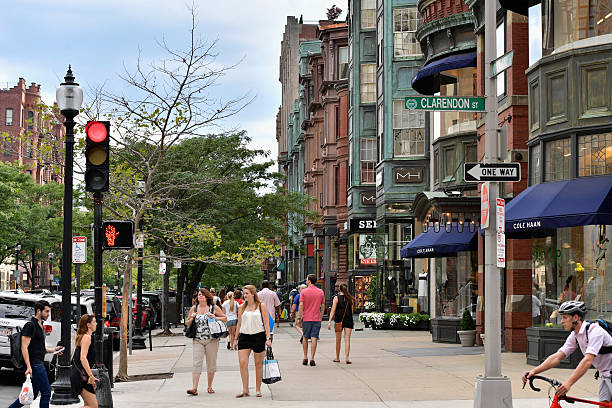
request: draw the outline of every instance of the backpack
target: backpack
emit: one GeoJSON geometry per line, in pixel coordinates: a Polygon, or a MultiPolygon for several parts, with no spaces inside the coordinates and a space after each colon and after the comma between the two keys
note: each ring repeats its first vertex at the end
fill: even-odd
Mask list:
{"type": "Polygon", "coordinates": [[[22,368],[25,364],[22,353],[21,348],[21,331],[19,327],[15,327],[16,331],[9,336],[11,361],[16,368],[22,368]]]}
{"type": "MultiPolygon", "coordinates": [[[[597,324],[605,330],[611,338],[612,336],[612,322],[609,322],[603,319],[598,319],[593,322],[587,322],[586,331],[586,342],[588,346],[588,341],[589,329],[591,324],[597,324]]],[[[602,346],[597,354],[608,354],[612,353],[612,346],[602,346]]],[[[577,339],[576,342],[578,344],[577,339]]]]}

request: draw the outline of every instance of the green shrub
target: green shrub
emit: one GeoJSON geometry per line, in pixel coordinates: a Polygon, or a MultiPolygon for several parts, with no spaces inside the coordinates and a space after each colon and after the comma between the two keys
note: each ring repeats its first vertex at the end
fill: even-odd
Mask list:
{"type": "Polygon", "coordinates": [[[475,323],[473,319],[469,310],[465,309],[463,313],[462,318],[460,322],[460,327],[462,331],[467,330],[475,330],[475,323]]]}

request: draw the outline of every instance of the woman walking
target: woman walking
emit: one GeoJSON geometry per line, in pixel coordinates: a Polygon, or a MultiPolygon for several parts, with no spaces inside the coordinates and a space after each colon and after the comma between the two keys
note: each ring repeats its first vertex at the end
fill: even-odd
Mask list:
{"type": "Polygon", "coordinates": [[[227,292],[227,299],[222,305],[225,313],[227,317],[227,324],[226,324],[229,333],[229,337],[227,345],[227,349],[235,350],[234,346],[234,340],[236,336],[236,328],[238,320],[238,309],[239,305],[237,301],[234,300],[233,292],[227,292]]]}
{"type": "MultiPolygon", "coordinates": [[[[238,313],[238,322],[237,326],[238,338],[237,343],[238,347],[240,370],[243,388],[241,393],[235,396],[238,398],[249,396],[249,381],[248,364],[251,351],[253,351],[254,355],[256,374],[256,397],[262,397],[261,388],[263,369],[263,361],[265,353],[265,348],[271,346],[270,329],[269,324],[268,311],[265,305],[259,300],[255,286],[247,284],[244,288],[244,302],[240,307],[238,313]],[[266,316],[265,320],[262,316],[266,316]]],[[[236,340],[234,340],[234,347],[236,344],[236,340]]]]}
{"type": "Polygon", "coordinates": [[[338,294],[334,297],[329,319],[328,330],[331,330],[331,324],[332,320],[335,322],[334,327],[336,338],[336,358],[332,361],[336,362],[340,362],[340,353],[342,334],[344,330],[346,364],[352,364],[349,358],[350,350],[350,339],[352,331],[354,327],[353,314],[354,297],[349,293],[346,283],[340,284],[338,294]]]}
{"type": "Polygon", "coordinates": [[[99,379],[94,376],[92,370],[93,366],[96,362],[95,349],[92,339],[92,335],[95,331],[97,326],[96,317],[92,314],[84,314],[79,321],[75,341],[75,348],[71,365],[71,378],[70,376],[72,395],[75,398],[80,395],[83,399],[84,403],[84,408],[97,408],[98,406],[95,391],[96,387],[96,383],[99,379]]]}
{"type": "Polygon", "coordinates": [[[196,305],[190,311],[187,321],[188,326],[195,320],[196,328],[196,335],[193,341],[193,369],[192,373],[193,387],[186,392],[191,395],[198,395],[198,385],[202,370],[203,359],[206,358],[206,363],[208,386],[207,392],[210,394],[214,393],[212,386],[213,381],[216,370],[216,363],[219,345],[219,339],[212,337],[208,324],[208,319],[215,319],[226,322],[227,318],[223,311],[214,303],[212,294],[206,289],[199,289],[196,305]]]}

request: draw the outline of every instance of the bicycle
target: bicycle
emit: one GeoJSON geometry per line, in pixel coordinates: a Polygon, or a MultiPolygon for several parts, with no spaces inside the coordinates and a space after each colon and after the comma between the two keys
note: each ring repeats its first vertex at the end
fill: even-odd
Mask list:
{"type": "MultiPolygon", "coordinates": [[[[551,404],[549,408],[562,408],[559,401],[566,401],[572,404],[578,402],[595,405],[602,407],[608,408],[612,408],[612,402],[607,403],[603,402],[593,401],[574,397],[566,396],[568,395],[560,396],[555,394],[551,404]]],[[[534,386],[533,383],[534,380],[539,379],[547,382],[551,384],[551,388],[555,388],[555,391],[561,384],[559,381],[542,376],[538,375],[533,376],[528,378],[531,389],[537,392],[541,391],[541,389],[534,386]]],[[[526,382],[523,386],[523,390],[525,388],[526,382]]],[[[549,390],[549,400],[550,398],[550,388],[549,390]]]]}

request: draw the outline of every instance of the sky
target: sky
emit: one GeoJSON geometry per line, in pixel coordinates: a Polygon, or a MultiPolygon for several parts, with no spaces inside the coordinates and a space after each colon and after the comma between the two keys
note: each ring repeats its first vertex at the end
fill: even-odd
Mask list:
{"type": "MultiPolygon", "coordinates": [[[[161,60],[165,55],[156,42],[163,39],[173,48],[187,44],[189,39],[190,15],[188,8],[193,3],[179,0],[16,0],[3,5],[3,23],[0,27],[0,89],[15,85],[21,76],[28,85],[32,82],[40,84],[44,103],[52,103],[55,98],[55,90],[63,78],[70,63],[77,82],[84,88],[87,100],[87,90],[100,84],[114,91],[121,90],[122,84],[118,77],[126,67],[132,71],[139,52],[144,61],[161,60]]],[[[325,18],[326,9],[332,6],[333,1],[311,0],[193,0],[198,13],[198,32],[205,41],[217,40],[218,64],[230,65],[243,61],[223,78],[213,91],[217,98],[231,98],[247,94],[256,97],[254,101],[236,116],[223,123],[225,127],[244,129],[253,140],[252,146],[270,151],[272,159],[276,159],[275,119],[281,99],[279,71],[280,44],[287,16],[303,16],[305,23],[312,23],[325,18]]],[[[340,18],[344,20],[348,1],[340,0],[337,4],[344,12],[340,18]]]]}

